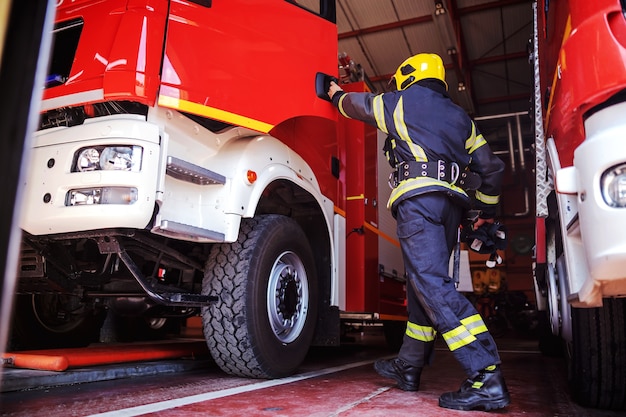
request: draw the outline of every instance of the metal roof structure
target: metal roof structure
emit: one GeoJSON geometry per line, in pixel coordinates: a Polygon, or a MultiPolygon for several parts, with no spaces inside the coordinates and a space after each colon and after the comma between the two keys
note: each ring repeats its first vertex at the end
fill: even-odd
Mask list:
{"type": "Polygon", "coordinates": [[[364,72],[374,92],[389,91],[388,83],[399,65],[407,58],[421,52],[437,53],[442,57],[446,70],[446,79],[452,99],[479,121],[479,127],[489,142],[507,148],[511,141],[511,133],[523,136],[525,144],[532,140],[531,119],[526,114],[531,108],[531,97],[533,86],[532,71],[528,47],[532,34],[533,0],[337,0],[336,7],[338,34],[338,48],[341,66],[350,63],[364,72]],[[513,124],[501,115],[516,115],[513,124]]]}

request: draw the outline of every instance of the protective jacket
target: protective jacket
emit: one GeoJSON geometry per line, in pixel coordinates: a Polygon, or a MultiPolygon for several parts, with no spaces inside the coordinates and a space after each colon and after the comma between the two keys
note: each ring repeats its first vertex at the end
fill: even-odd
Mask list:
{"type": "Polygon", "coordinates": [[[428,176],[419,176],[402,179],[392,191],[388,204],[395,216],[397,205],[402,201],[416,195],[435,191],[446,193],[461,205],[469,206],[482,211],[481,218],[491,218],[495,217],[501,189],[501,179],[505,164],[492,153],[486,141],[471,119],[462,108],[452,102],[443,84],[434,79],[423,79],[404,90],[380,94],[347,92],[340,91],[334,94],[332,100],[342,114],[346,117],[363,121],[376,127],[389,135],[388,142],[385,147],[385,154],[392,165],[404,162],[432,162],[443,161],[447,164],[457,163],[461,171],[467,169],[478,174],[482,181],[480,187],[474,192],[472,197],[455,183],[428,176]]]}

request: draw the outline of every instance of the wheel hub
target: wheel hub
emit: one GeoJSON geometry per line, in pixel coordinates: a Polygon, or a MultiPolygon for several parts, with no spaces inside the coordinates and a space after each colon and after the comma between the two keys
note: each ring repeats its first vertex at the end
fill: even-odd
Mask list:
{"type": "Polygon", "coordinates": [[[284,343],[289,343],[297,339],[305,324],[308,307],[308,283],[304,266],[298,256],[292,252],[285,252],[278,257],[271,271],[268,284],[268,312],[270,324],[277,338],[284,343]]]}
{"type": "Polygon", "coordinates": [[[291,268],[286,268],[281,275],[281,280],[280,285],[277,291],[278,305],[279,314],[282,316],[285,321],[290,320],[299,312],[297,311],[300,292],[300,283],[291,268]]]}
{"type": "Polygon", "coordinates": [[[548,270],[548,306],[551,329],[553,334],[561,337],[567,341],[572,341],[572,330],[570,308],[567,299],[567,282],[565,260],[563,256],[560,256],[555,265],[549,265],[548,270]]]}

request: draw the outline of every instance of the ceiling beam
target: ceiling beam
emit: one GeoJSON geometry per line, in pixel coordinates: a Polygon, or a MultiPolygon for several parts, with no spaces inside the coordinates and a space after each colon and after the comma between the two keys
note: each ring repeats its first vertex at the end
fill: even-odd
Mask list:
{"type": "Polygon", "coordinates": [[[425,16],[421,16],[389,23],[356,30],[342,33],[338,34],[338,39],[343,39],[353,37],[361,36],[367,34],[379,32],[394,29],[400,28],[411,25],[424,23],[433,21],[432,15],[427,15],[425,16]]]}
{"type": "MultiPolygon", "coordinates": [[[[388,30],[400,28],[411,25],[432,22],[434,16],[430,15],[426,15],[375,26],[359,29],[338,34],[338,39],[343,39],[388,30]]],[[[500,0],[473,6],[469,6],[456,9],[457,16],[462,16],[476,12],[522,3],[531,4],[534,0],[500,0]]]]}
{"type": "Polygon", "coordinates": [[[517,4],[527,4],[531,5],[534,0],[499,0],[493,2],[485,3],[472,6],[469,6],[457,9],[459,16],[461,16],[481,11],[504,7],[517,4]]]}

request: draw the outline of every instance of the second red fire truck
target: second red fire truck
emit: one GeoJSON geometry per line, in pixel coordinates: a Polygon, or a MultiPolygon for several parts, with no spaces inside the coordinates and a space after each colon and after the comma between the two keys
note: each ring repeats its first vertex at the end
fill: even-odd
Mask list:
{"type": "Polygon", "coordinates": [[[537,169],[536,267],[535,272],[539,307],[547,310],[552,331],[565,342],[573,397],[585,406],[618,409],[626,408],[626,277],[626,126],[624,120],[626,109],[626,11],[624,2],[617,0],[582,0],[554,1],[542,0],[535,3],[534,48],[535,106],[537,169]]]}

